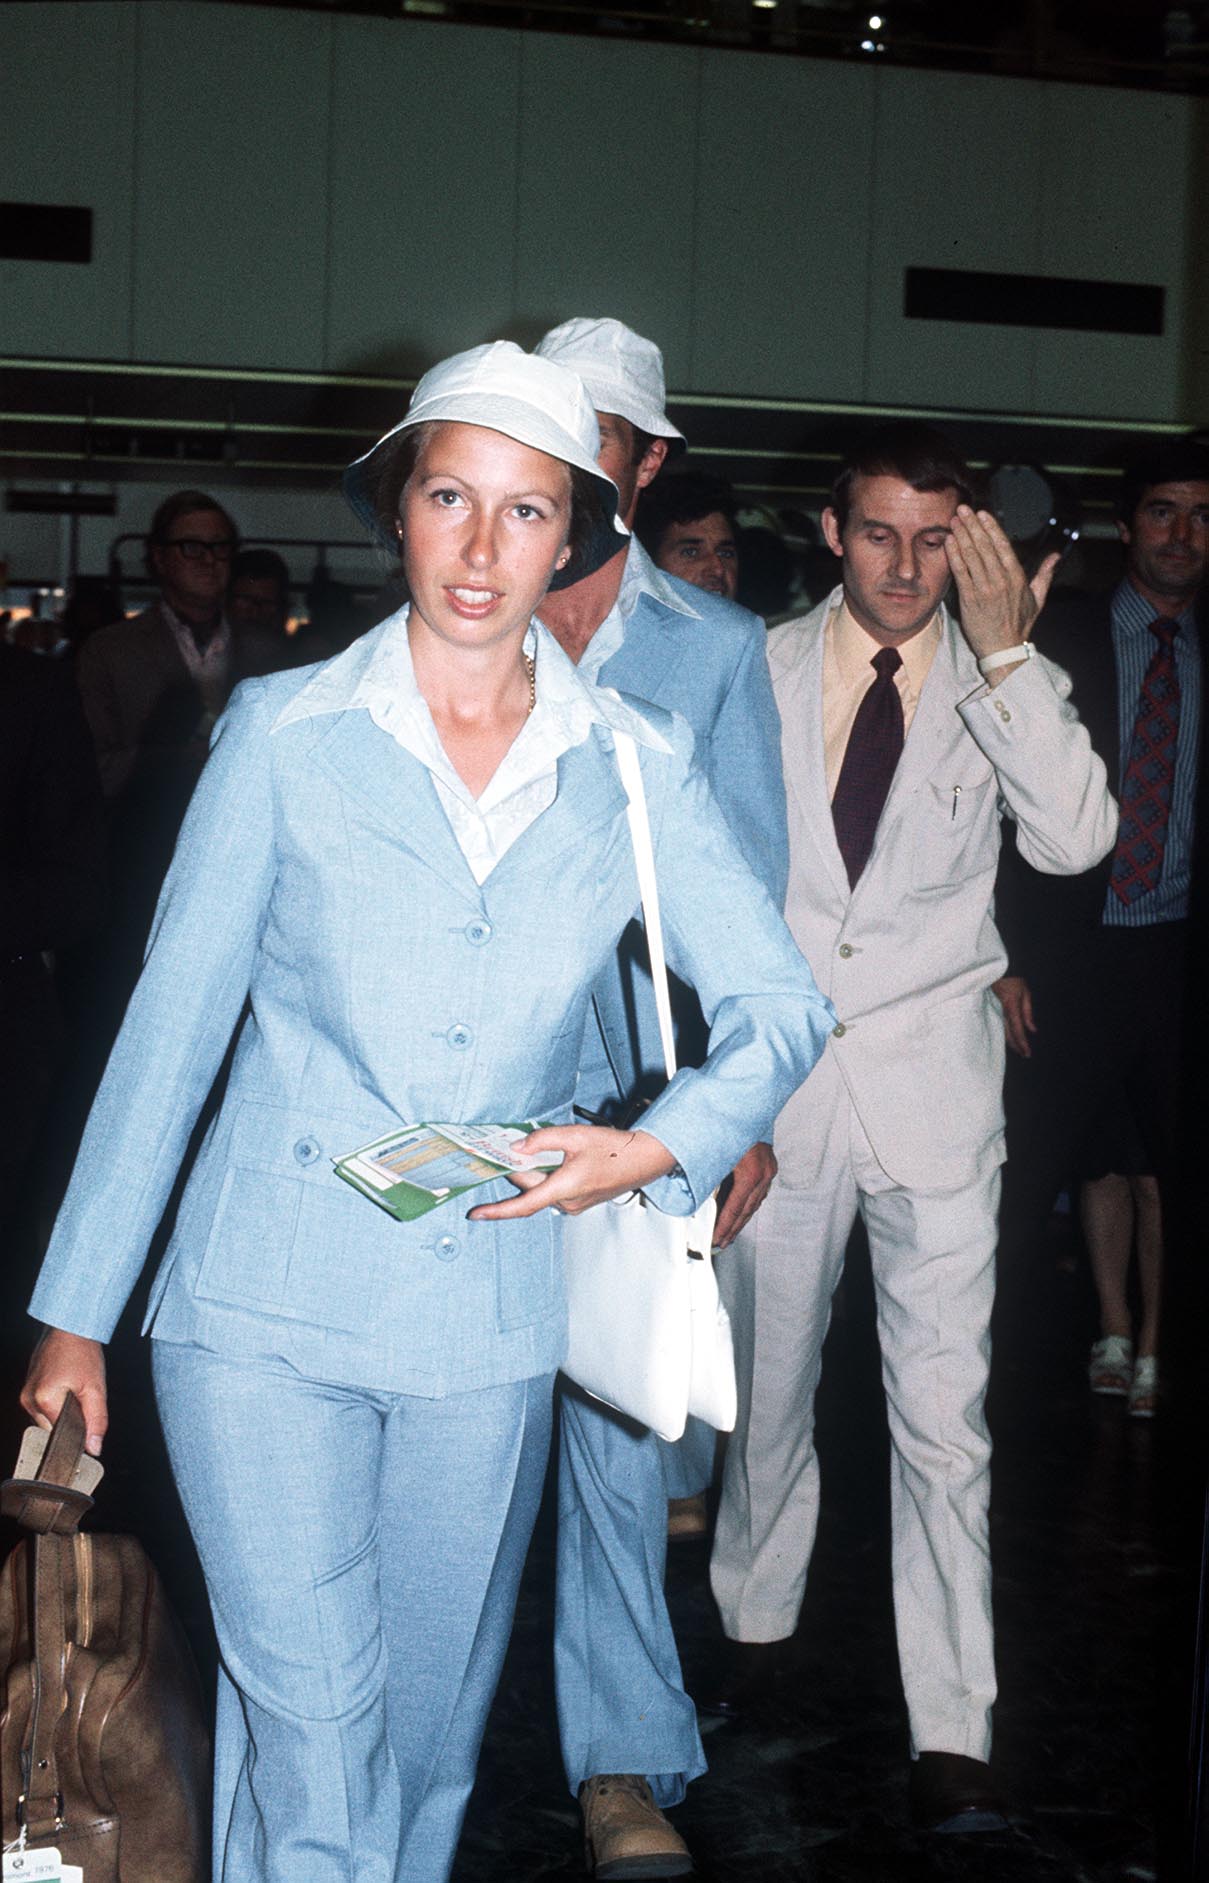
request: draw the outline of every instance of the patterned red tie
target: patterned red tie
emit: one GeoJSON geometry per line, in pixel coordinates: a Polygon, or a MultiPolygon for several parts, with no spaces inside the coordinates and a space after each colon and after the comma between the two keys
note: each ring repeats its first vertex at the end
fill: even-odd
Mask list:
{"type": "Polygon", "coordinates": [[[1161,878],[1174,781],[1180,710],[1180,690],[1173,644],[1179,623],[1171,618],[1157,617],[1148,626],[1157,643],[1143,678],[1136,721],[1120,791],[1120,826],[1111,875],[1111,889],[1126,907],[1157,887],[1161,878]]]}
{"type": "Polygon", "coordinates": [[[832,803],[833,818],[838,845],[846,867],[850,887],[855,887],[871,852],[881,814],[904,743],[904,725],[901,697],[892,677],[902,664],[901,655],[893,648],[881,648],[871,661],[877,677],[862,698],[854,719],[832,803]]]}

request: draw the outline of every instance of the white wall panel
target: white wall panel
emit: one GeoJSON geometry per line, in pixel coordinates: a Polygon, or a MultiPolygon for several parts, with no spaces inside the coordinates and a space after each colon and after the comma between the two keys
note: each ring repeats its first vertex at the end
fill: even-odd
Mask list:
{"type": "Polygon", "coordinates": [[[1029,329],[903,318],[904,273],[908,266],[996,272],[1035,272],[1038,253],[1038,214],[1042,196],[1041,84],[929,72],[878,72],[875,189],[867,398],[876,402],[1015,410],[1030,408],[1037,339],[1029,329]]]}
{"type": "Polygon", "coordinates": [[[716,52],[703,53],[695,241],[693,388],[757,395],[854,401],[862,396],[867,314],[875,73],[860,66],[716,52]]]}
{"type": "Polygon", "coordinates": [[[1,193],[6,200],[82,204],[94,209],[93,264],[0,263],[0,349],[24,354],[410,374],[444,353],[502,332],[529,341],[570,313],[616,314],[660,342],[673,389],[741,395],[1202,421],[1209,368],[1208,106],[1193,98],[721,51],[226,4],[226,0],[0,3],[0,65],[6,90],[1,193]],[[904,275],[909,266],[1155,283],[1167,289],[1167,331],[1155,339],[903,318],[904,275]]]}
{"type": "Polygon", "coordinates": [[[514,33],[362,19],[336,21],[329,312],[326,365],[332,370],[412,373],[450,352],[498,335],[512,315],[515,238],[521,37],[514,33]]]}
{"type": "Polygon", "coordinates": [[[135,108],[136,8],[111,0],[96,4],[0,5],[0,62],[4,99],[0,195],[6,200],[93,208],[93,259],[91,264],[0,261],[0,346],[7,352],[40,357],[130,358],[131,343],[131,206],[135,108]]]}
{"type": "Polygon", "coordinates": [[[636,46],[532,34],[522,36],[522,97],[517,204],[516,314],[523,332],[537,338],[546,327],[572,315],[614,316],[627,322],[662,346],[669,384],[684,387],[690,371],[694,244],[694,202],[699,54],[692,50],[666,46],[636,46]]]}
{"type": "Polygon", "coordinates": [[[1039,411],[1175,420],[1180,414],[1185,302],[1185,251],[1188,232],[1194,99],[1069,85],[1042,87],[1043,187],[1040,214],[1040,273],[1166,287],[1165,331],[1161,337],[1047,331],[1038,344],[1034,395],[1039,411]]]}
{"type": "Polygon", "coordinates": [[[321,365],[327,230],[327,132],[330,78],[330,24],[323,16],[184,0],[145,0],[141,5],[134,325],[136,356],[142,360],[314,369],[321,365]]]}

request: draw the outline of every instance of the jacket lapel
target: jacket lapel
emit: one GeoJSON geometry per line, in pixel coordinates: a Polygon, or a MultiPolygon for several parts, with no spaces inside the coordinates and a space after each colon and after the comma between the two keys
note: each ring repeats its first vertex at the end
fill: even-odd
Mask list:
{"type": "Polygon", "coordinates": [[[480,891],[460,849],[427,768],[407,752],[362,709],[335,714],[331,727],[314,749],[315,761],[399,844],[416,854],[432,871],[479,908],[481,902],[480,891]]]}
{"type": "Polygon", "coordinates": [[[562,754],[558,762],[558,790],[554,802],[512,844],[480,888],[465,861],[427,768],[403,749],[362,710],[340,713],[315,749],[315,759],[352,798],[400,844],[478,908],[492,885],[527,872],[549,873],[565,850],[582,845],[590,832],[624,814],[626,800],[613,756],[596,734],[562,754]]]}
{"type": "Polygon", "coordinates": [[[786,784],[821,856],[835,889],[846,900],[850,893],[846,869],[837,843],[827,785],[823,732],[823,676],[825,628],[829,604],[822,605],[794,635],[792,662],[783,671],[775,690],[783,728],[783,755],[786,784]]]}
{"type": "Polygon", "coordinates": [[[586,837],[598,827],[623,815],[627,802],[612,752],[595,732],[581,744],[568,749],[558,759],[558,785],[556,799],[510,846],[482,886],[485,892],[515,876],[536,872],[547,878],[567,849],[582,847],[586,837]]]}
{"type": "Polygon", "coordinates": [[[146,634],[145,670],[148,691],[158,693],[158,682],[162,675],[173,686],[189,680],[189,672],[177,641],[158,603],[154,603],[136,619],[146,634]]]}

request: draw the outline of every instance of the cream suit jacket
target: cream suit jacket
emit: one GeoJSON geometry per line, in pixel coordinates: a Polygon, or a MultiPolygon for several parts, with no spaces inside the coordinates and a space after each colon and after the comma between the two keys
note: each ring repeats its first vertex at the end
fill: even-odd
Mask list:
{"type": "Polygon", "coordinates": [[[769,636],[770,665],[781,721],[791,851],[786,920],[840,1017],[823,1063],[781,1112],[774,1138],[782,1180],[791,1190],[816,1183],[841,1081],[879,1160],[894,1181],[920,1190],[954,1187],[1003,1157],[1003,1026],[991,988],[1007,961],[992,915],[1001,810],[1016,822],[1021,855],[1042,872],[1071,875],[1092,867],[1114,843],[1118,816],[1101,763],[1068,699],[1070,683],[1063,671],[1038,656],[991,690],[957,624],[943,609],[942,637],[910,728],[866,869],[851,890],[835,836],[825,773],[822,716],[824,630],[840,590],[808,615],[784,624],[769,636]]]}

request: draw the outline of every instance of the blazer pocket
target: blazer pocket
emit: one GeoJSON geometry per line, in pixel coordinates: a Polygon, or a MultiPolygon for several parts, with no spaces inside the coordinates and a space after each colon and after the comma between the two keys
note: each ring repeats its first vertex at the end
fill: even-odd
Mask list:
{"type": "Polygon", "coordinates": [[[929,780],[922,787],[913,851],[913,886],[921,891],[950,889],[987,870],[994,870],[997,853],[996,805],[997,779],[990,769],[983,776],[946,784],[929,780]],[[988,845],[987,836],[990,829],[996,829],[995,845],[988,845]]]}
{"type": "Polygon", "coordinates": [[[200,1297],[254,1308],[263,1312],[280,1313],[285,1293],[304,1189],[300,1181],[263,1170],[232,1166],[226,1171],[197,1278],[196,1291],[200,1297]]]}
{"type": "Polygon", "coordinates": [[[339,1332],[362,1333],[379,1311],[373,1237],[378,1225],[371,1221],[357,1238],[350,1237],[350,1212],[365,1202],[344,1186],[330,1194],[302,1180],[233,1165],[226,1173],[195,1286],[197,1297],[339,1332]]]}
{"type": "Polygon", "coordinates": [[[553,1210],[548,1209],[533,1218],[490,1225],[495,1231],[496,1324],[498,1332],[508,1332],[543,1322],[559,1311],[562,1298],[560,1259],[561,1235],[553,1210]]]}

